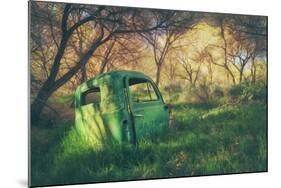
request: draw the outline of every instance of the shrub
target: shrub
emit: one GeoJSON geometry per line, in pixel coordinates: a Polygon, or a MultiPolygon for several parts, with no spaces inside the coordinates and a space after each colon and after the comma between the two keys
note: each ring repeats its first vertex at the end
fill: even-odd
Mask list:
{"type": "Polygon", "coordinates": [[[170,85],[168,85],[163,88],[163,89],[168,96],[168,102],[174,103],[178,101],[180,96],[182,93],[182,89],[181,85],[180,85],[176,83],[170,85]]]}
{"type": "Polygon", "coordinates": [[[224,97],[224,92],[222,88],[218,86],[210,86],[206,84],[200,84],[198,87],[194,88],[193,87],[193,91],[196,95],[197,99],[198,102],[205,103],[213,102],[218,100],[223,97],[224,97]]]}
{"type": "Polygon", "coordinates": [[[215,98],[219,98],[224,96],[224,92],[222,88],[218,86],[215,86],[212,91],[212,96],[215,98]]]}
{"type": "Polygon", "coordinates": [[[256,82],[255,84],[248,81],[247,81],[236,85],[230,88],[229,93],[228,91],[229,96],[233,99],[237,99],[240,101],[244,101],[244,102],[248,101],[255,100],[265,101],[267,97],[267,89],[266,85],[262,82],[256,82]]]}
{"type": "Polygon", "coordinates": [[[175,84],[168,85],[163,88],[164,90],[165,91],[171,93],[169,92],[180,93],[182,90],[182,88],[180,84],[174,83],[175,84]]]}
{"type": "Polygon", "coordinates": [[[208,103],[210,100],[210,89],[208,85],[204,83],[202,84],[201,84],[196,88],[194,88],[194,91],[197,97],[198,102],[203,103],[208,103]]]}

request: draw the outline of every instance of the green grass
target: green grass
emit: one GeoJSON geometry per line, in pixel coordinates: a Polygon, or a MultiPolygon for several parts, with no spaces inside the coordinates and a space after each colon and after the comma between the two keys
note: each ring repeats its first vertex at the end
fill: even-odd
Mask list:
{"type": "Polygon", "coordinates": [[[80,137],[72,127],[70,122],[65,122],[52,129],[32,129],[32,185],[71,184],[75,183],[138,179],[184,176],[191,176],[215,174],[248,172],[267,171],[267,125],[266,104],[259,102],[254,102],[250,104],[241,104],[233,106],[219,106],[208,104],[179,104],[174,106],[173,110],[175,117],[175,128],[170,130],[166,134],[161,136],[161,141],[143,141],[136,147],[129,145],[118,145],[102,149],[98,149],[89,144],[86,140],[80,137]]]}

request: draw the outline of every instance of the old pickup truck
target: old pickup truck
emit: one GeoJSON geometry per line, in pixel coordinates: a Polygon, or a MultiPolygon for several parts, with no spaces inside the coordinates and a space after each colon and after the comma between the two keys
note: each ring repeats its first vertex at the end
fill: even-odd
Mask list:
{"type": "Polygon", "coordinates": [[[91,138],[97,141],[113,140],[119,143],[131,143],[136,144],[139,140],[144,139],[154,138],[162,132],[168,130],[169,126],[170,110],[168,106],[164,102],[160,92],[155,83],[149,77],[142,73],[131,71],[117,70],[119,71],[113,71],[99,75],[83,83],[76,89],[75,96],[75,125],[79,131],[87,131],[91,138]]]}

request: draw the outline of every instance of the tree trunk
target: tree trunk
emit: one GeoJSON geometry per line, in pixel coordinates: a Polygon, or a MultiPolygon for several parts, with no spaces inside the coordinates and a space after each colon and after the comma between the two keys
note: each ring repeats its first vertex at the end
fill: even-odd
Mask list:
{"type": "Polygon", "coordinates": [[[161,74],[160,76],[161,72],[161,65],[157,65],[156,79],[156,83],[157,87],[159,86],[160,82],[160,78],[161,74]]]}
{"type": "Polygon", "coordinates": [[[41,113],[49,97],[51,96],[52,92],[50,89],[52,84],[51,83],[47,84],[49,83],[45,84],[44,84],[38,93],[35,99],[31,105],[31,125],[34,125],[40,118],[41,113]]]}
{"type": "Polygon", "coordinates": [[[232,72],[231,71],[229,72],[232,79],[232,81],[233,85],[237,85],[236,84],[235,78],[232,72]]]}
{"type": "Polygon", "coordinates": [[[225,68],[228,72],[232,80],[233,85],[236,85],[236,81],[234,75],[231,71],[228,66],[225,66],[225,68]]]}
{"type": "Polygon", "coordinates": [[[241,83],[243,79],[243,70],[240,70],[239,73],[239,83],[241,83]]]}
{"type": "Polygon", "coordinates": [[[99,74],[105,73],[104,72],[107,64],[107,60],[103,60],[101,66],[100,67],[99,74]]]}
{"type": "Polygon", "coordinates": [[[235,78],[233,74],[229,68],[228,66],[227,53],[228,46],[227,41],[225,37],[225,33],[224,33],[225,31],[223,22],[221,22],[220,29],[220,33],[223,40],[224,46],[223,48],[224,52],[224,65],[225,69],[229,72],[229,74],[231,77],[233,85],[237,84],[236,83],[235,78]]]}
{"type": "Polygon", "coordinates": [[[256,71],[255,58],[252,58],[252,64],[251,71],[252,83],[255,84],[256,80],[256,71]]]}
{"type": "Polygon", "coordinates": [[[240,84],[243,80],[243,76],[244,70],[246,63],[244,62],[241,66],[239,73],[239,82],[240,84]]]}
{"type": "Polygon", "coordinates": [[[86,65],[84,65],[83,67],[82,65],[81,72],[81,81],[80,79],[81,84],[87,80],[87,74],[86,65]]]}
{"type": "Polygon", "coordinates": [[[253,68],[253,72],[252,83],[255,84],[256,80],[256,65],[254,65],[253,68]]]}

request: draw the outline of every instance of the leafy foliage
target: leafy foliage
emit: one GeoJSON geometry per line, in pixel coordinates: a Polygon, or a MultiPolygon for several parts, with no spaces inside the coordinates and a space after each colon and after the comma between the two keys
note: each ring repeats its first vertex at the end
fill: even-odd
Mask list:
{"type": "Polygon", "coordinates": [[[257,100],[266,101],[267,97],[267,90],[266,86],[263,82],[259,81],[254,84],[250,83],[252,82],[246,81],[244,82],[243,82],[230,88],[229,93],[229,95],[233,98],[235,98],[241,101],[246,101],[257,100]]]}

